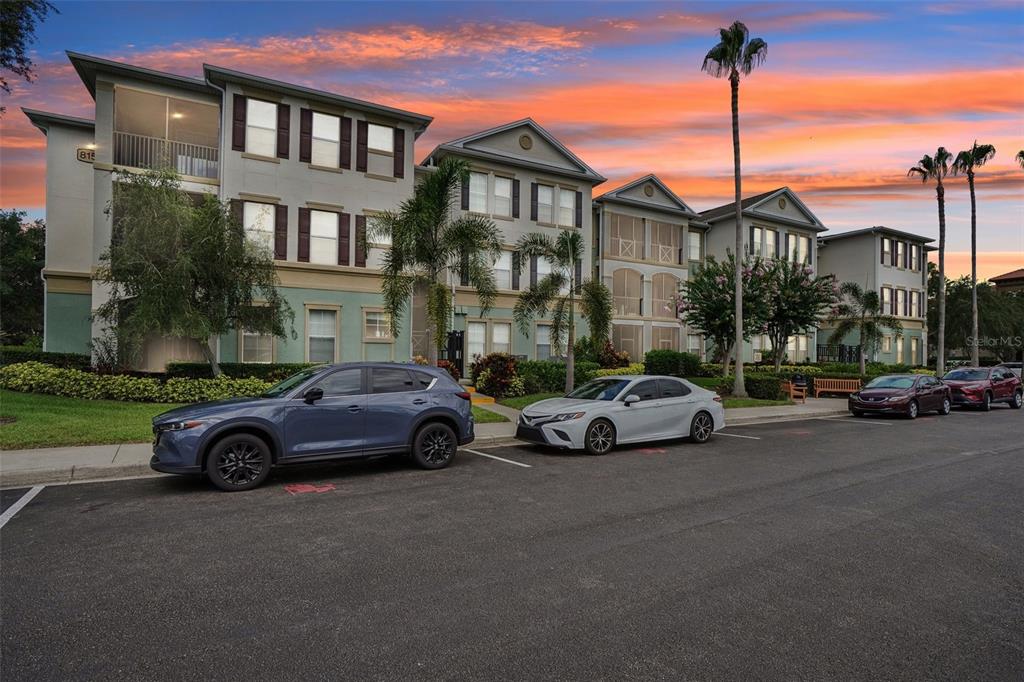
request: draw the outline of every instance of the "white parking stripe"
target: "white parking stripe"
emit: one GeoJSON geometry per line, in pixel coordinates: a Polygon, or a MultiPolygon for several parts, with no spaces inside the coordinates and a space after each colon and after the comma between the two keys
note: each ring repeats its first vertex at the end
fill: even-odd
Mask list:
{"type": "Polygon", "coordinates": [[[466,448],[462,448],[462,451],[468,452],[474,454],[488,458],[500,461],[525,468],[532,468],[530,465],[489,454],[466,448]]]}
{"type": "Polygon", "coordinates": [[[838,417],[820,417],[819,420],[836,421],[840,421],[861,424],[876,426],[883,426],[892,427],[891,423],[865,419],[855,419],[838,417]]]}
{"type": "Polygon", "coordinates": [[[37,495],[46,487],[43,485],[38,485],[33,487],[20,498],[0,516],[0,529],[9,521],[37,495]]]}
{"type": "Polygon", "coordinates": [[[713,435],[718,435],[746,439],[750,439],[759,440],[762,438],[758,437],[727,433],[724,433],[720,431],[716,431],[713,435]]]}

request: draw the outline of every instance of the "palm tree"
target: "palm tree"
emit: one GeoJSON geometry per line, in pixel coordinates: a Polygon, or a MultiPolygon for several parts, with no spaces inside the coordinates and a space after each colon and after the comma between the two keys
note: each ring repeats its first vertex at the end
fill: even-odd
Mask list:
{"type": "Polygon", "coordinates": [[[902,337],[902,324],[895,316],[885,313],[879,293],[872,289],[864,290],[856,282],[845,282],[839,286],[840,296],[846,299],[837,305],[829,316],[829,323],[837,325],[829,338],[829,344],[840,344],[846,336],[855,331],[859,333],[860,342],[859,353],[859,368],[862,375],[866,373],[866,359],[868,351],[875,352],[883,337],[883,332],[887,328],[893,332],[898,339],[902,337]]]}
{"type": "Polygon", "coordinates": [[[476,290],[482,315],[486,315],[496,296],[496,285],[493,274],[493,264],[501,254],[502,234],[491,219],[479,216],[457,214],[458,193],[462,183],[468,182],[470,167],[466,161],[447,156],[415,189],[412,197],[404,201],[397,212],[390,211],[372,216],[368,230],[367,241],[390,239],[391,247],[383,254],[381,270],[384,307],[389,316],[392,335],[398,337],[402,315],[415,290],[425,290],[428,360],[436,366],[438,351],[449,330],[453,301],[447,278],[453,273],[462,273],[476,290]]]}
{"type": "Polygon", "coordinates": [[[934,157],[927,155],[923,156],[916,166],[909,169],[908,176],[919,175],[924,183],[930,180],[936,180],[936,194],[938,206],[939,230],[938,265],[938,274],[939,282],[937,300],[938,327],[937,332],[937,361],[936,372],[939,377],[944,375],[945,361],[944,351],[945,335],[945,271],[944,267],[945,249],[945,209],[943,180],[949,171],[949,162],[952,156],[944,147],[939,147],[934,157]]]}
{"type": "Polygon", "coordinates": [[[741,173],[738,102],[740,75],[749,75],[754,68],[764,62],[767,52],[767,43],[759,38],[749,38],[748,27],[736,20],[728,29],[720,28],[720,41],[706,54],[701,69],[716,78],[728,77],[731,88],[731,103],[735,201],[736,244],[735,303],[736,335],[735,339],[736,361],[733,395],[746,398],[743,371],[742,351],[743,347],[742,290],[743,231],[741,197],[741,173]]]}
{"type": "Polygon", "coordinates": [[[551,271],[521,292],[514,308],[513,316],[523,335],[529,335],[531,322],[535,319],[547,317],[551,308],[551,345],[560,350],[564,338],[567,342],[565,393],[572,391],[574,383],[575,310],[578,303],[582,315],[588,322],[590,337],[597,347],[602,347],[607,340],[613,315],[612,294],[600,280],[578,278],[576,273],[584,253],[583,239],[577,231],[563,229],[557,237],[536,233],[525,234],[518,242],[513,267],[520,268],[520,263],[542,258],[551,263],[551,271]]]}
{"type": "Polygon", "coordinates": [[[1024,150],[1020,150],[1016,155],[1015,158],[1016,160],[1023,169],[1024,167],[1024,150]]]}
{"type": "Polygon", "coordinates": [[[971,262],[972,308],[971,359],[973,366],[978,366],[979,362],[977,285],[976,261],[977,257],[976,245],[976,207],[975,184],[975,169],[982,166],[994,157],[996,150],[994,146],[986,144],[981,146],[975,141],[971,149],[959,152],[952,163],[951,170],[952,175],[965,174],[968,181],[971,203],[971,262]]]}

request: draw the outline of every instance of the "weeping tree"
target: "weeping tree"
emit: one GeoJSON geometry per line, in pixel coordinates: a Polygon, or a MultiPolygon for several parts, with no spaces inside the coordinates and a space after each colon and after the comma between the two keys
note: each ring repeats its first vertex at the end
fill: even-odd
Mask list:
{"type": "MultiPolygon", "coordinates": [[[[738,102],[740,77],[750,75],[753,69],[764,62],[767,52],[767,43],[759,38],[750,38],[747,27],[737,20],[728,28],[720,28],[720,41],[706,55],[701,69],[715,78],[729,78],[731,93],[731,104],[735,202],[735,252],[738,256],[744,252],[743,245],[742,198],[738,102]]],[[[743,349],[744,331],[742,279],[740,269],[742,261],[735,259],[736,272],[733,278],[735,307],[733,315],[735,320],[735,336],[732,344],[738,349],[743,349]]],[[[737,351],[733,393],[737,397],[746,397],[743,373],[742,353],[737,351]]]]}
{"type": "Polygon", "coordinates": [[[414,292],[424,291],[428,358],[430,364],[436,365],[439,351],[450,329],[453,303],[449,277],[458,275],[476,290],[482,316],[486,315],[495,300],[497,290],[492,268],[502,250],[501,232],[492,220],[482,216],[458,214],[458,202],[461,185],[469,181],[470,167],[467,161],[445,156],[434,172],[430,173],[416,186],[413,196],[402,203],[398,211],[381,213],[372,217],[367,230],[367,242],[390,240],[391,246],[382,256],[381,270],[384,307],[390,318],[391,334],[396,337],[400,331],[401,319],[414,292]]]}
{"type": "Polygon", "coordinates": [[[970,149],[958,153],[951,166],[951,174],[956,175],[962,174],[966,176],[968,182],[971,204],[971,281],[973,290],[972,297],[972,340],[970,345],[971,361],[974,366],[978,366],[979,362],[978,330],[977,263],[977,219],[975,185],[975,169],[984,165],[995,156],[996,150],[994,146],[986,144],[979,146],[976,140],[970,149]]]}
{"type": "Polygon", "coordinates": [[[945,247],[946,235],[944,186],[943,182],[949,170],[949,164],[952,154],[943,147],[939,147],[934,157],[927,155],[923,156],[916,166],[909,169],[908,176],[918,175],[924,183],[934,179],[936,186],[936,196],[938,207],[939,233],[938,260],[938,269],[939,285],[937,299],[938,324],[937,329],[937,355],[936,372],[939,377],[945,374],[945,247]]]}
{"type": "Polygon", "coordinates": [[[870,289],[866,290],[853,282],[845,282],[839,286],[839,292],[842,299],[831,311],[828,318],[830,325],[834,325],[834,329],[829,338],[829,344],[840,344],[846,336],[855,331],[860,337],[859,368],[861,375],[865,374],[867,353],[876,351],[880,344],[886,329],[891,330],[897,339],[902,338],[903,327],[898,318],[884,312],[881,298],[877,290],[870,289]]]}
{"type": "Polygon", "coordinates": [[[179,178],[173,171],[117,172],[107,213],[112,218],[111,244],[101,257],[96,279],[109,286],[109,299],[96,310],[96,316],[109,324],[121,346],[136,346],[150,333],[190,339],[197,344],[215,376],[222,374],[214,351],[210,345],[211,338],[241,329],[282,338],[286,337],[286,325],[295,320],[291,308],[277,290],[278,282],[272,252],[267,245],[248,238],[240,220],[211,193],[198,199],[181,188],[179,178]]]}
{"type": "Polygon", "coordinates": [[[573,391],[575,362],[574,356],[576,316],[577,308],[588,324],[590,337],[596,347],[603,347],[608,338],[613,314],[612,295],[608,288],[598,280],[581,278],[584,242],[578,231],[564,230],[556,237],[535,233],[526,234],[519,241],[513,259],[513,267],[521,270],[523,261],[531,262],[535,259],[545,259],[551,266],[550,272],[539,278],[520,294],[514,308],[513,317],[522,333],[529,336],[531,323],[538,318],[551,318],[551,345],[560,350],[564,339],[567,343],[565,392],[573,391]]]}

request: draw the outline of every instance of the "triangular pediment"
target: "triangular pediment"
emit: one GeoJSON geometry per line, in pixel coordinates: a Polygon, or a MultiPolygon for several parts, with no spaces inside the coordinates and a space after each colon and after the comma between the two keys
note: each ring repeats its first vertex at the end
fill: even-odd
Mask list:
{"type": "Polygon", "coordinates": [[[690,214],[694,214],[693,210],[677,195],[670,189],[654,174],[649,174],[603,194],[599,199],[626,201],[630,203],[649,206],[653,209],[665,209],[673,211],[680,211],[690,214]]]}
{"type": "Polygon", "coordinates": [[[744,209],[750,213],[770,218],[774,217],[781,218],[794,222],[807,224],[809,227],[824,228],[823,224],[807,207],[791,189],[784,187],[766,196],[744,209]]]}

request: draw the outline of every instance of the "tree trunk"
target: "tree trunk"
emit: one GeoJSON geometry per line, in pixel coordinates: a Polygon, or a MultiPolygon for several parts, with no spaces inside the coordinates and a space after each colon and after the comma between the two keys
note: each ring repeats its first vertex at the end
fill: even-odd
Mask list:
{"type": "Polygon", "coordinates": [[[569,321],[567,346],[566,369],[566,379],[565,384],[566,394],[570,393],[574,387],[574,380],[575,360],[574,355],[575,333],[574,306],[574,300],[571,288],[570,290],[569,307],[569,321]]]}
{"type": "Polygon", "coordinates": [[[730,374],[730,365],[731,359],[732,349],[727,347],[723,352],[722,357],[723,373],[723,377],[728,377],[730,374]]]}
{"type": "Polygon", "coordinates": [[[740,146],[738,110],[739,73],[734,70],[730,78],[731,92],[732,131],[734,158],[735,212],[736,245],[735,258],[735,334],[736,364],[733,393],[737,397],[747,397],[743,373],[743,298],[743,241],[740,146]]]}
{"type": "Polygon", "coordinates": [[[221,376],[222,372],[214,352],[210,347],[208,339],[194,339],[199,346],[206,360],[210,365],[212,374],[215,378],[221,376]]]}
{"type": "MultiPolygon", "coordinates": [[[[781,367],[783,356],[781,346],[774,346],[773,349],[775,357],[774,360],[775,360],[774,365],[776,375],[781,371],[781,367]]],[[[773,344],[775,343],[775,340],[772,340],[773,344]]]]}
{"type": "Polygon", "coordinates": [[[936,374],[940,377],[944,376],[945,360],[945,269],[945,247],[946,229],[945,222],[944,189],[941,178],[939,177],[936,190],[938,206],[939,224],[938,274],[939,278],[937,300],[938,314],[936,374]]]}
{"type": "Polygon", "coordinates": [[[971,268],[972,302],[971,361],[976,368],[979,364],[979,341],[978,337],[979,331],[977,290],[977,274],[976,263],[977,257],[976,206],[974,175],[973,171],[968,171],[967,176],[969,186],[971,203],[971,268]]]}

